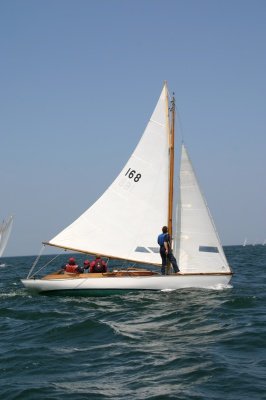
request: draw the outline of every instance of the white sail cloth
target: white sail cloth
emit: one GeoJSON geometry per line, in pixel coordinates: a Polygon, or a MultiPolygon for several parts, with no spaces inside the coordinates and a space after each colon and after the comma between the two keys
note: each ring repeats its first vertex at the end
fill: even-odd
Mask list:
{"type": "Polygon", "coordinates": [[[165,84],[158,102],[139,143],[128,161],[116,179],[100,198],[75,221],[47,243],[51,245],[93,254],[98,253],[106,256],[146,263],[160,264],[161,260],[158,252],[157,235],[163,225],[167,223],[168,202],[169,146],[168,92],[165,84]]]}
{"type": "Polygon", "coordinates": [[[176,239],[177,237],[176,250],[176,255],[180,270],[184,273],[212,273],[229,272],[231,271],[225,256],[209,210],[206,202],[202,194],[191,162],[186,149],[182,144],[180,167],[180,185],[178,205],[176,239]]]}
{"type": "Polygon", "coordinates": [[[13,216],[10,216],[7,221],[3,221],[2,225],[0,227],[0,257],[2,256],[7,245],[9,237],[12,229],[13,221],[13,216]]]}

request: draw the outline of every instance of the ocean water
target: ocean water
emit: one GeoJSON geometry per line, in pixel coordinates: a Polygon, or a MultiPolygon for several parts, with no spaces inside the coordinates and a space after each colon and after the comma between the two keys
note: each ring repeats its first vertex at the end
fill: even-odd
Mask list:
{"type": "Polygon", "coordinates": [[[0,315],[1,348],[0,353],[0,399],[38,400],[77,399],[119,399],[239,400],[266,400],[266,325],[265,321],[266,307],[265,285],[266,281],[266,246],[225,246],[227,258],[235,273],[230,287],[222,290],[183,290],[168,292],[135,292],[105,297],[78,297],[31,295],[22,286],[20,279],[26,276],[35,257],[1,258],[7,265],[1,268],[0,293],[1,302],[0,315]]]}

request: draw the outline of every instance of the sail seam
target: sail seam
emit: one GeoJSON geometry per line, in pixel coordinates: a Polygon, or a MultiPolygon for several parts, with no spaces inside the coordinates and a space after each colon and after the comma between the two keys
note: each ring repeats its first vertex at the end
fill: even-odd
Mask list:
{"type": "Polygon", "coordinates": [[[159,122],[152,119],[150,119],[150,122],[152,122],[162,127],[166,127],[164,126],[166,125],[159,122]]]}

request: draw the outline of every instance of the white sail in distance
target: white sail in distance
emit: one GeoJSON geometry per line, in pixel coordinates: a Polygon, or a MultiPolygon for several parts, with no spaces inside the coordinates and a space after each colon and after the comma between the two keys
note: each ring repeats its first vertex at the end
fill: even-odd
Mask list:
{"type": "Polygon", "coordinates": [[[119,175],[99,199],[76,220],[46,244],[91,254],[99,253],[104,256],[144,263],[161,264],[161,259],[158,250],[157,235],[162,226],[167,224],[169,180],[169,126],[168,103],[168,92],[165,84],[153,113],[141,138],[133,153],[119,175]]]}
{"type": "Polygon", "coordinates": [[[179,185],[180,183],[179,197],[177,213],[176,246],[176,255],[181,273],[212,273],[231,272],[230,268],[228,264],[212,218],[206,202],[201,191],[194,171],[185,146],[182,144],[181,152],[179,185]]]}
{"type": "Polygon", "coordinates": [[[9,237],[12,229],[13,221],[13,216],[10,216],[7,221],[3,221],[2,225],[0,227],[0,257],[2,256],[7,245],[9,237]]]}

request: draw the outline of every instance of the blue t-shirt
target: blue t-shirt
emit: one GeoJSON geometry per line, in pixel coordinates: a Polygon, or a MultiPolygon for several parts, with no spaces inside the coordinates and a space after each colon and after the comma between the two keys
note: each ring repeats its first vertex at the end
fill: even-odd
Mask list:
{"type": "Polygon", "coordinates": [[[168,243],[170,242],[170,238],[168,233],[163,233],[158,236],[158,241],[157,239],[158,244],[162,247],[164,246],[164,242],[168,242],[168,243]]]}

